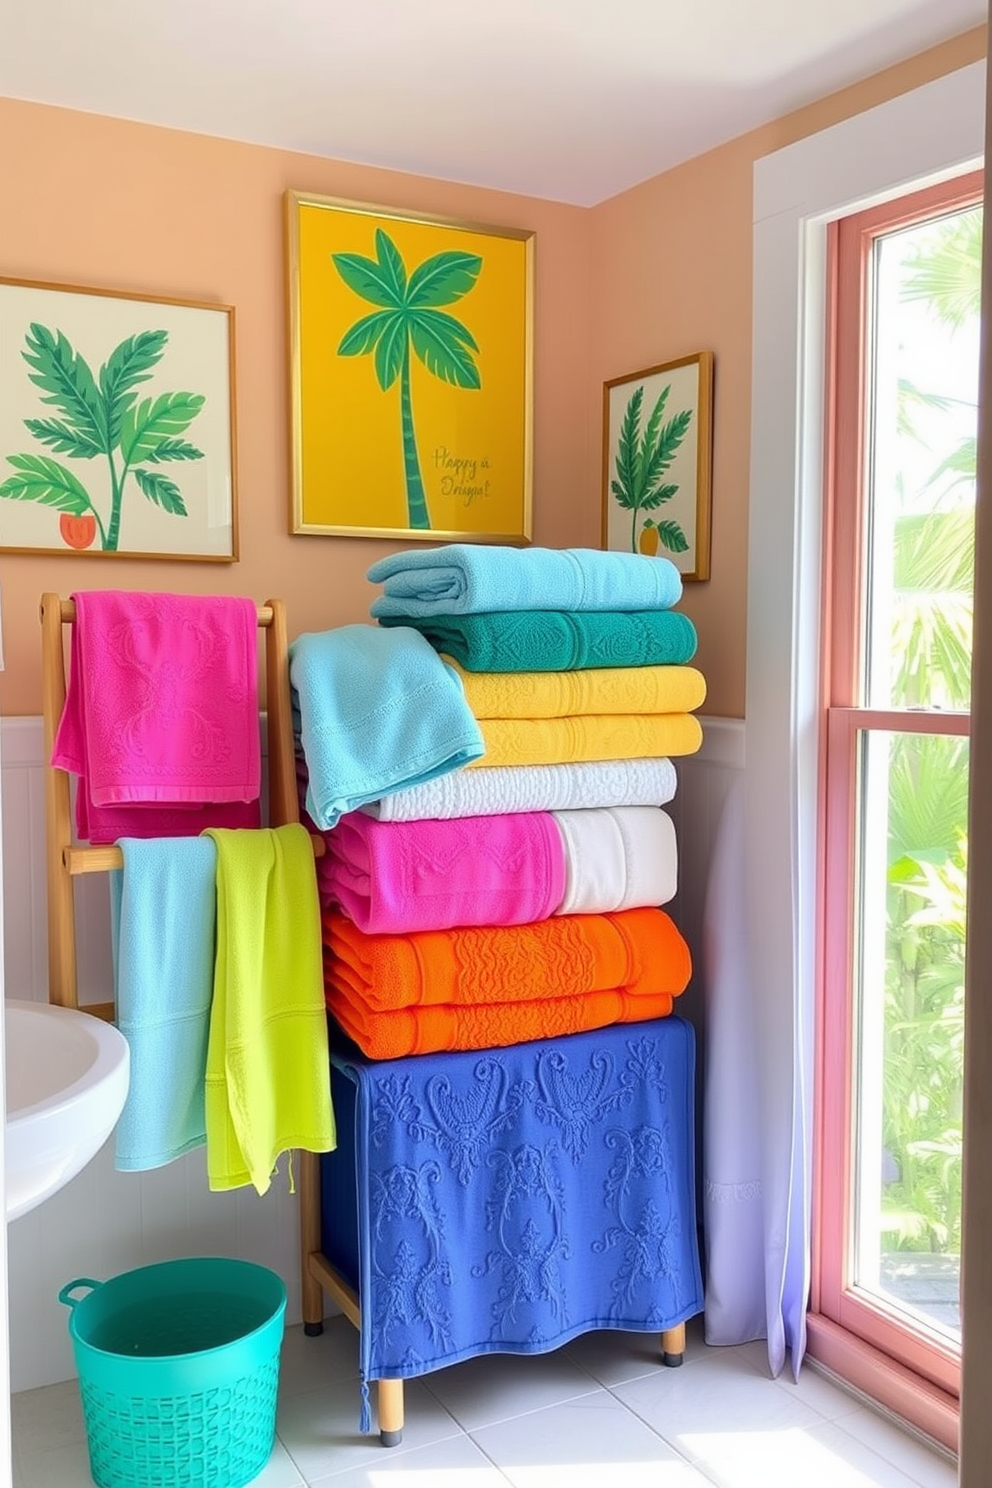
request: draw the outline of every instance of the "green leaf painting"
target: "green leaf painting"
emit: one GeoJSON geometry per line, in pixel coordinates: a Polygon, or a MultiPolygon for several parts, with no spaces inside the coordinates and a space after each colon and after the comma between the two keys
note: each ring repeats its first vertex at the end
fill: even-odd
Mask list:
{"type": "Polygon", "coordinates": [[[203,459],[203,451],[183,437],[204,406],[204,396],[186,391],[164,393],[139,399],[138,388],[149,381],[167,349],[168,331],[152,329],[129,336],[113,349],[96,376],[62,331],[32,322],[26,334],[22,356],[41,403],[52,407],[58,416],[24,418],[23,423],[32,438],[54,454],[15,453],[5,456],[12,471],[0,485],[0,499],[38,503],[58,511],[61,536],[70,547],[88,548],[98,536],[101,551],[118,552],[125,494],[132,488],[169,515],[185,517],[188,513],[177,482],[145,466],[203,459]],[[75,461],[105,460],[109,478],[109,499],[99,506],[85,480],[53,454],[75,461]]]}
{"type": "Polygon", "coordinates": [[[411,389],[411,352],[438,379],[463,390],[479,390],[482,382],[474,354],[480,350],[471,332],[460,320],[440,309],[461,299],[474,288],[483,264],[480,256],[460,251],[445,251],[429,257],[409,274],[397,246],[382,228],[375,229],[375,260],[351,252],[330,255],[339,275],[356,296],[379,308],[355,322],[342,338],[336,352],[341,356],[373,355],[376,380],[384,393],[399,379],[401,434],[409,527],[413,530],[430,530],[431,522],[423,482],[413,416],[411,389]]]}
{"type": "Polygon", "coordinates": [[[665,414],[671,388],[670,384],[663,387],[642,429],[644,385],[638,386],[628,400],[621,423],[610,484],[611,495],[619,507],[631,514],[630,551],[654,554],[661,547],[674,554],[688,551],[688,541],[680,523],[674,519],[660,520],[643,514],[655,511],[678,492],[680,485],[663,480],[689,430],[693,415],[692,410],[684,410],[665,420],[665,414]]]}

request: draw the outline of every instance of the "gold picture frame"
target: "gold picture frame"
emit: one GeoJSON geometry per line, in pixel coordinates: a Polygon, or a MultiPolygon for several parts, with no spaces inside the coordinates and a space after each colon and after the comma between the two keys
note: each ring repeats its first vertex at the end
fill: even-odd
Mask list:
{"type": "Polygon", "coordinates": [[[607,381],[604,385],[604,423],[602,545],[605,549],[655,554],[669,558],[679,570],[684,581],[706,581],[710,575],[713,368],[713,353],[701,352],[607,381]]]}
{"type": "Polygon", "coordinates": [[[0,277],[0,552],[230,562],[238,560],[236,471],[234,310],[228,305],[48,282],[0,277]]]}
{"type": "Polygon", "coordinates": [[[488,226],[290,190],[286,194],[291,404],[291,533],[518,544],[531,541],[534,232],[488,226]]]}

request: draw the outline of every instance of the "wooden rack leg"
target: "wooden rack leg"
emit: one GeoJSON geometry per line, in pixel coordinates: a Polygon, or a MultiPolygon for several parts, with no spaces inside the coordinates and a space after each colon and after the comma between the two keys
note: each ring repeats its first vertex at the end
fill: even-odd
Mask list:
{"type": "Polygon", "coordinates": [[[305,1336],[319,1336],[323,1331],[324,1294],[320,1281],[312,1273],[309,1262],[312,1254],[320,1250],[321,1238],[320,1234],[319,1159],[315,1153],[301,1151],[297,1154],[299,1161],[300,1214],[302,1263],[302,1312],[305,1336]]]}
{"type": "MultiPolygon", "coordinates": [[[[69,777],[62,769],[46,768],[45,775],[47,905],[48,922],[49,1002],[68,1007],[78,1006],[74,892],[65,854],[72,841],[69,777]]],[[[44,593],[41,604],[43,647],[43,713],[45,758],[50,761],[57,730],[66,699],[66,683],[63,652],[61,604],[58,594],[44,593]]]]}
{"type": "Polygon", "coordinates": [[[661,1335],[662,1359],[664,1365],[672,1368],[681,1366],[685,1350],[686,1336],[685,1324],[682,1323],[673,1328],[663,1331],[661,1335]]]}
{"type": "Polygon", "coordinates": [[[391,1447],[399,1445],[402,1440],[404,1420],[403,1380],[379,1380],[377,1384],[377,1410],[381,1441],[384,1446],[391,1447]]]}

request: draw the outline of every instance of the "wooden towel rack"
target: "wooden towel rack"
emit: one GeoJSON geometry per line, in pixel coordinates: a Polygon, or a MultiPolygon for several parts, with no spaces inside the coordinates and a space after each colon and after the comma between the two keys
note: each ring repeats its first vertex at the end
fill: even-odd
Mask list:
{"type": "MultiPolygon", "coordinates": [[[[66,700],[66,676],[63,628],[74,623],[77,611],[73,601],[46,591],[40,602],[42,639],[49,973],[49,1001],[65,1007],[78,1008],[78,977],[73,879],[80,875],[122,867],[122,853],[118,847],[78,845],[73,840],[69,775],[50,764],[55,738],[66,700]]],[[[284,602],[272,598],[258,607],[258,626],[265,631],[265,656],[269,821],[274,826],[299,821],[288,658],[288,640],[284,602]]],[[[304,1316],[307,1335],[320,1334],[323,1326],[323,1291],[336,1301],[349,1321],[360,1327],[358,1293],[321,1255],[319,1159],[315,1153],[299,1152],[297,1170],[300,1199],[304,1316]]],[[[377,1388],[378,1421],[383,1442],[390,1444],[401,1439],[403,1422],[403,1381],[380,1381],[377,1388]]],[[[86,1006],[85,1011],[111,1022],[115,1016],[112,1002],[86,1006]]],[[[316,856],[323,853],[323,839],[313,838],[316,856]]]]}

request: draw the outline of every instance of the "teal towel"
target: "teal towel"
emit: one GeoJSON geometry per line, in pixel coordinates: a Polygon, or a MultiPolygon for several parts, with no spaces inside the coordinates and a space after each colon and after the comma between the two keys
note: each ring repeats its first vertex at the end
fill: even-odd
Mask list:
{"type": "Polygon", "coordinates": [[[384,583],[384,593],[370,605],[375,618],[471,614],[511,610],[634,611],[671,608],[682,595],[681,575],[670,560],[636,554],[584,549],[520,548],[453,544],[440,548],[408,550],[376,561],[366,573],[371,583],[384,583]]]}
{"type": "Polygon", "coordinates": [[[205,1142],[205,1073],[214,965],[216,847],[211,839],[210,838],[119,839],[125,865],[110,874],[112,940],[118,1027],[130,1045],[130,1083],[126,1103],[116,1128],[115,1166],[122,1171],[139,1171],[161,1166],[205,1142]]]}
{"type": "Polygon", "coordinates": [[[384,616],[380,623],[386,627],[406,623],[418,630],[439,651],[454,658],[466,671],[531,672],[686,664],[693,658],[697,644],[696,630],[688,616],[673,610],[630,612],[561,612],[541,610],[440,616],[405,621],[384,616]]]}
{"type": "Polygon", "coordinates": [[[300,635],[289,647],[291,689],[308,776],[306,810],[319,829],[332,829],[342,814],[417,783],[429,781],[483,756],[484,742],[457,675],[418,632],[408,627],[385,630],[370,625],[350,625],[323,632],[300,635]]]}

